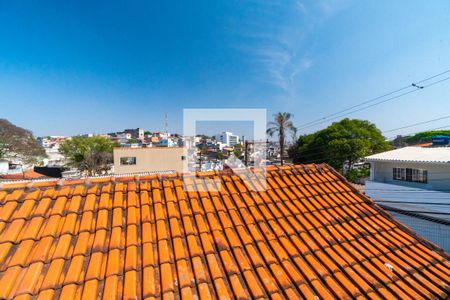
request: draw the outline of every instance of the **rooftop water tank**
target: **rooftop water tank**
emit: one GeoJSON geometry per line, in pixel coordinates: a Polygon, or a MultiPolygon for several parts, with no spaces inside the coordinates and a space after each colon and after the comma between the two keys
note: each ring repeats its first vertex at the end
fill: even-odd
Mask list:
{"type": "Polygon", "coordinates": [[[433,146],[442,146],[449,145],[450,143],[450,137],[448,136],[433,136],[432,139],[433,146]]]}

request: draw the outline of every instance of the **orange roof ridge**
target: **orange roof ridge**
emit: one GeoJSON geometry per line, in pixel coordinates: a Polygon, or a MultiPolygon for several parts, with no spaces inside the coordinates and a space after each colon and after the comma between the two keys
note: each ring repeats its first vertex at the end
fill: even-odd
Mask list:
{"type": "Polygon", "coordinates": [[[337,172],[328,166],[311,164],[267,168],[266,179],[258,175],[249,179],[246,173],[220,172],[190,174],[182,181],[183,174],[148,175],[98,179],[92,178],[43,185],[37,184],[0,188],[0,299],[19,297],[44,299],[65,298],[118,298],[245,299],[359,298],[446,298],[450,291],[450,256],[394,219],[371,200],[358,192],[337,172]],[[209,183],[202,179],[219,178],[223,187],[219,191],[207,192],[205,188],[209,183]],[[251,186],[267,183],[267,191],[253,191],[251,186]],[[184,184],[199,187],[197,191],[184,191],[184,184]]]}

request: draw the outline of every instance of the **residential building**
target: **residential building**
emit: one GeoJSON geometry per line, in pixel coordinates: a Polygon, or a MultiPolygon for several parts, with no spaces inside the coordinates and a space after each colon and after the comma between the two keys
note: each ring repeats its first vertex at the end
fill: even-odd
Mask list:
{"type": "Polygon", "coordinates": [[[43,159],[43,162],[44,166],[53,167],[59,167],[63,166],[67,163],[67,159],[66,158],[59,150],[59,146],[57,147],[49,148],[45,148],[45,151],[47,155],[47,157],[43,159]]]}
{"type": "Polygon", "coordinates": [[[40,145],[44,148],[47,149],[58,150],[61,144],[62,143],[68,139],[70,139],[70,137],[62,136],[47,136],[45,137],[38,137],[37,140],[40,145]]]}
{"type": "Polygon", "coordinates": [[[166,132],[153,132],[152,135],[152,137],[158,138],[158,140],[162,139],[166,139],[170,137],[171,135],[170,133],[166,132]]]}
{"type": "Polygon", "coordinates": [[[61,136],[48,136],[44,137],[40,137],[37,139],[39,143],[45,150],[47,157],[43,159],[44,166],[53,167],[59,167],[63,166],[66,162],[66,158],[61,154],[59,150],[61,144],[67,140],[71,139],[71,137],[61,136]]]}
{"type": "Polygon", "coordinates": [[[193,140],[194,140],[194,144],[196,145],[200,143],[202,143],[202,137],[200,136],[195,136],[193,140]]]}
{"type": "Polygon", "coordinates": [[[0,159],[0,175],[6,175],[4,176],[10,175],[21,174],[29,168],[29,166],[24,163],[16,158],[9,160],[9,157],[7,161],[7,159],[0,159]]]}
{"type": "Polygon", "coordinates": [[[187,169],[184,148],[178,147],[141,147],[137,148],[119,147],[114,149],[114,173],[119,174],[144,172],[167,171],[182,172],[187,169]]]}
{"type": "Polygon", "coordinates": [[[152,144],[159,144],[160,138],[155,136],[152,136],[150,140],[152,144]]]}
{"type": "Polygon", "coordinates": [[[106,135],[108,136],[114,140],[118,141],[122,146],[126,146],[128,145],[130,140],[136,140],[140,143],[144,142],[145,138],[145,133],[144,129],[140,128],[135,128],[137,129],[125,129],[125,130],[121,132],[117,132],[109,133],[106,135]]]}
{"type": "Polygon", "coordinates": [[[180,146],[182,140],[177,134],[173,135],[167,132],[154,132],[151,134],[149,134],[145,137],[145,141],[147,141],[149,145],[157,146],[170,147],[175,147],[180,146]]]}
{"type": "Polygon", "coordinates": [[[0,174],[8,174],[9,170],[9,162],[8,160],[0,159],[0,174]]]}
{"type": "Polygon", "coordinates": [[[216,141],[221,143],[222,144],[227,147],[233,147],[237,144],[240,143],[240,137],[237,135],[233,135],[233,133],[225,131],[221,133],[216,135],[215,138],[216,141]]]}
{"type": "Polygon", "coordinates": [[[266,170],[268,190],[256,193],[248,191],[253,185],[246,175],[227,172],[112,177],[4,185],[0,189],[2,231],[0,235],[0,299],[272,299],[446,299],[449,293],[450,255],[410,230],[350,186],[337,172],[326,166],[309,166],[271,167],[266,170]],[[205,193],[205,179],[217,179],[222,187],[219,192],[205,193]],[[185,192],[186,186],[200,192],[185,192]]]}
{"type": "Polygon", "coordinates": [[[144,140],[145,136],[144,131],[145,133],[144,129],[140,128],[135,128],[137,129],[126,129],[125,128],[124,133],[128,133],[130,134],[132,138],[140,140],[144,140]]]}
{"type": "Polygon", "coordinates": [[[123,132],[122,133],[118,133],[116,134],[116,138],[121,139],[125,139],[127,140],[132,138],[132,134],[131,133],[123,132]]]}
{"type": "Polygon", "coordinates": [[[422,147],[410,146],[369,156],[364,159],[371,164],[371,175],[370,180],[377,182],[393,184],[393,185],[417,188],[431,190],[442,191],[450,190],[450,147],[422,147]]]}
{"type": "Polygon", "coordinates": [[[370,178],[365,184],[365,193],[384,208],[397,215],[401,215],[399,219],[417,232],[450,252],[450,147],[429,146],[425,147],[416,146],[401,148],[369,156],[364,159],[371,165],[370,178]]]}
{"type": "Polygon", "coordinates": [[[117,133],[115,137],[116,139],[120,141],[120,143],[127,143],[128,141],[128,140],[132,139],[132,135],[131,133],[123,132],[121,133],[117,133]]]}
{"type": "Polygon", "coordinates": [[[174,139],[170,138],[166,139],[161,139],[159,142],[159,146],[164,147],[178,147],[178,143],[174,139]]]}

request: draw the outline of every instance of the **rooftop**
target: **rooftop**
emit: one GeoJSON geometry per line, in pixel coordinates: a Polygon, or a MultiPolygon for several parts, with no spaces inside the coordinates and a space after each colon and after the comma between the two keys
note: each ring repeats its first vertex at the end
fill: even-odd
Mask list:
{"type": "Polygon", "coordinates": [[[0,180],[17,180],[30,179],[44,178],[48,177],[40,173],[33,171],[35,170],[30,169],[23,172],[14,173],[10,174],[4,174],[0,175],[0,180]]]}
{"type": "Polygon", "coordinates": [[[267,192],[254,192],[248,188],[260,183],[248,180],[245,173],[211,172],[187,175],[183,178],[178,174],[101,178],[63,182],[41,182],[4,185],[0,192],[0,299],[18,297],[26,299],[37,295],[39,299],[68,298],[93,298],[206,299],[241,299],[362,298],[386,298],[415,299],[446,298],[450,291],[450,256],[398,222],[373,202],[352,188],[337,172],[324,164],[286,167],[268,167],[267,172],[267,192]],[[204,192],[204,178],[220,178],[223,188],[218,192],[204,192]],[[198,188],[199,192],[185,192],[184,186],[198,188]]]}
{"type": "Polygon", "coordinates": [[[446,164],[450,164],[450,147],[426,147],[411,146],[384,152],[376,154],[366,157],[366,161],[389,161],[410,162],[427,163],[446,164]]]}

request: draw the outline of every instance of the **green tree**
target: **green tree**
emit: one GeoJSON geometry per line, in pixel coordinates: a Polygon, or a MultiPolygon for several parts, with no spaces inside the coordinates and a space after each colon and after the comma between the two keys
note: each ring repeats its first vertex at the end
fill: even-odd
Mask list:
{"type": "Polygon", "coordinates": [[[202,143],[197,144],[197,146],[198,152],[197,150],[198,160],[199,164],[198,169],[200,172],[202,169],[202,165],[203,161],[207,155],[208,153],[208,147],[206,141],[206,139],[202,139],[201,142],[202,143]]]}
{"type": "Polygon", "coordinates": [[[243,151],[242,150],[242,144],[236,144],[235,146],[234,144],[234,148],[233,152],[234,154],[237,158],[241,157],[243,151]]]}
{"type": "Polygon", "coordinates": [[[6,157],[8,149],[8,145],[1,136],[0,139],[0,159],[6,157]]]}
{"type": "Polygon", "coordinates": [[[385,141],[384,137],[374,124],[364,120],[350,119],[347,118],[337,122],[324,129],[312,134],[301,136],[293,147],[290,148],[289,153],[295,163],[308,163],[315,162],[320,163],[324,162],[329,164],[338,170],[343,171],[345,165],[347,165],[349,170],[353,169],[354,164],[364,157],[372,154],[385,151],[390,149],[389,143],[385,141]]]}
{"type": "Polygon", "coordinates": [[[286,136],[287,132],[296,133],[296,129],[293,124],[291,120],[293,114],[286,112],[279,112],[274,115],[274,121],[268,123],[267,134],[272,137],[275,134],[277,134],[280,148],[280,153],[281,165],[283,165],[283,155],[285,154],[285,150],[286,136]]]}
{"type": "Polygon", "coordinates": [[[348,171],[345,173],[345,177],[350,181],[354,182],[361,178],[369,177],[370,175],[370,169],[366,167],[361,167],[363,168],[353,169],[352,169],[348,171]]]}
{"type": "Polygon", "coordinates": [[[219,150],[218,149],[215,153],[217,161],[218,160],[223,160],[225,157],[223,153],[219,150]]]}
{"type": "Polygon", "coordinates": [[[109,139],[104,137],[95,136],[93,137],[75,137],[62,143],[60,147],[60,151],[69,161],[69,165],[77,168],[81,171],[85,172],[90,176],[101,174],[103,172],[109,170],[109,164],[113,162],[113,148],[119,146],[118,142],[114,142],[109,139]]]}
{"type": "Polygon", "coordinates": [[[415,135],[405,137],[405,140],[407,144],[411,145],[421,143],[431,142],[433,136],[441,135],[446,136],[450,136],[450,130],[433,130],[431,131],[426,131],[414,134],[415,135]]]}

